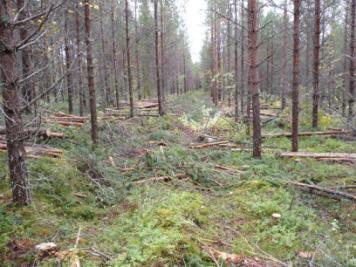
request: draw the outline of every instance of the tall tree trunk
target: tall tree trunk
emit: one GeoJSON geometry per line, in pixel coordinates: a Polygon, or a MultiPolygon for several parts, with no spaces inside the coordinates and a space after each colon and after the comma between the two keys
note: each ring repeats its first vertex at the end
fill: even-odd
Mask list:
{"type": "MultiPolygon", "coordinates": [[[[21,53],[22,67],[22,73],[25,77],[30,75],[32,70],[31,53],[31,48],[29,47],[24,49],[23,49],[21,53]]],[[[22,94],[24,99],[26,103],[29,103],[35,96],[35,87],[34,83],[32,79],[27,80],[22,86],[22,94]]],[[[25,1],[23,0],[17,0],[17,10],[20,11],[18,19],[22,20],[26,18],[27,14],[26,9],[27,11],[28,7],[24,7],[25,1]]],[[[27,29],[28,25],[21,25],[20,28],[19,33],[21,41],[26,39],[28,34],[27,29]]],[[[37,109],[37,105],[35,105],[35,114],[37,109]]]]}
{"type": "Polygon", "coordinates": [[[112,42],[113,64],[114,80],[115,92],[116,108],[119,109],[119,87],[117,75],[118,75],[117,64],[117,50],[116,45],[115,26],[115,5],[116,1],[114,0],[112,0],[111,13],[111,22],[112,38],[112,42]]]}
{"type": "Polygon", "coordinates": [[[315,0],[315,4],[314,27],[314,51],[313,74],[313,105],[312,120],[312,124],[313,128],[317,128],[318,126],[318,121],[319,103],[320,99],[319,82],[319,76],[320,54],[320,21],[321,13],[320,0],[315,0]]]}
{"type": "Polygon", "coordinates": [[[155,35],[155,56],[156,74],[157,94],[158,101],[159,107],[159,115],[162,116],[164,115],[164,111],[162,95],[161,88],[160,68],[159,55],[159,37],[158,18],[158,0],[154,0],[154,15],[155,35]]]}
{"type": "Polygon", "coordinates": [[[186,63],[186,53],[185,48],[186,50],[185,45],[185,40],[184,38],[186,37],[183,37],[183,56],[182,54],[183,58],[183,70],[184,86],[184,93],[187,93],[188,91],[187,80],[186,63]]]}
{"type": "Polygon", "coordinates": [[[288,40],[288,9],[287,11],[288,5],[288,0],[285,0],[284,6],[283,19],[283,39],[282,54],[282,58],[281,79],[281,109],[284,110],[286,105],[286,97],[287,79],[287,60],[288,40]]]}
{"type": "Polygon", "coordinates": [[[245,37],[244,22],[245,18],[244,9],[244,0],[241,0],[241,25],[244,27],[241,27],[241,51],[240,66],[241,70],[240,79],[241,80],[240,87],[240,103],[241,111],[242,115],[244,111],[245,102],[244,104],[245,90],[245,61],[244,63],[245,57],[245,45],[244,47],[245,37]]]}
{"type": "Polygon", "coordinates": [[[353,109],[355,94],[355,88],[356,68],[356,64],[355,43],[355,38],[356,16],[356,0],[351,0],[351,25],[350,32],[351,30],[350,39],[350,63],[349,70],[350,68],[349,85],[349,112],[348,116],[350,121],[353,119],[354,113],[353,109]]]}
{"type": "Polygon", "coordinates": [[[230,76],[231,70],[231,28],[232,12],[231,7],[230,0],[227,1],[228,7],[228,17],[227,24],[226,48],[226,56],[225,58],[226,62],[226,66],[228,75],[226,77],[226,84],[225,88],[228,87],[226,90],[228,95],[228,102],[229,108],[231,105],[231,91],[230,93],[231,80],[230,76]]]}
{"type": "Polygon", "coordinates": [[[64,35],[65,49],[66,67],[67,75],[66,73],[67,82],[68,102],[68,111],[69,113],[73,113],[73,81],[71,68],[72,66],[72,53],[68,38],[69,32],[68,24],[69,22],[69,5],[70,4],[66,3],[66,7],[64,11],[65,12],[64,23],[64,35]]]}
{"type": "Polygon", "coordinates": [[[111,104],[111,89],[109,85],[108,78],[108,72],[106,62],[107,57],[106,56],[106,43],[104,34],[103,15],[103,11],[104,5],[102,4],[99,9],[100,34],[101,42],[101,47],[102,53],[101,58],[102,56],[102,61],[103,67],[102,65],[103,73],[104,83],[105,89],[104,87],[105,97],[106,104],[111,104]]]}
{"type": "Polygon", "coordinates": [[[258,41],[257,33],[258,23],[258,5],[257,0],[248,0],[249,20],[249,49],[250,79],[250,89],[252,100],[253,122],[253,156],[256,158],[261,158],[261,136],[260,113],[259,90],[258,71],[257,57],[258,51],[257,43],[258,41]]]}
{"type": "Polygon", "coordinates": [[[134,117],[134,105],[133,94],[132,83],[131,64],[131,53],[130,42],[129,23],[129,15],[128,0],[125,0],[125,23],[126,43],[126,50],[127,64],[128,84],[129,93],[130,113],[130,117],[134,117]]]}
{"type": "Polygon", "coordinates": [[[344,56],[343,69],[344,75],[343,73],[343,77],[342,104],[342,115],[346,117],[347,97],[347,91],[348,71],[347,72],[348,65],[348,56],[347,58],[348,52],[348,33],[349,13],[349,8],[346,4],[345,10],[344,35],[344,46],[343,50],[344,56]]]}
{"type": "Polygon", "coordinates": [[[8,157],[8,161],[13,198],[13,202],[21,207],[31,203],[30,188],[27,169],[25,161],[25,151],[22,137],[23,125],[20,109],[20,100],[18,92],[16,54],[14,46],[15,44],[15,36],[13,26],[6,21],[12,20],[14,9],[10,0],[2,0],[0,6],[0,33],[2,45],[2,49],[0,49],[0,65],[2,84],[3,107],[5,115],[6,135],[8,157]]]}
{"type": "Polygon", "coordinates": [[[160,42],[161,62],[161,86],[162,96],[162,100],[165,101],[165,92],[166,94],[165,81],[166,77],[165,72],[166,65],[165,58],[164,36],[164,1],[162,0],[160,0],[160,42]]]}
{"type": "MultiPolygon", "coordinates": [[[[235,40],[234,41],[234,50],[235,58],[234,56],[235,63],[234,61],[235,79],[235,95],[234,93],[235,99],[235,120],[237,120],[239,115],[239,101],[238,96],[239,92],[238,75],[238,22],[237,17],[238,13],[237,8],[237,0],[234,0],[234,16],[235,18],[234,35],[235,40]]],[[[241,94],[240,97],[242,98],[241,94]]]]}
{"type": "Polygon", "coordinates": [[[88,80],[89,98],[90,102],[91,122],[91,135],[93,144],[97,144],[97,120],[96,101],[96,97],[94,85],[94,70],[92,54],[92,45],[90,40],[91,36],[90,12],[90,0],[84,0],[84,9],[85,31],[85,41],[87,49],[87,64],[88,80]]]}
{"type": "Polygon", "coordinates": [[[137,78],[136,76],[137,82],[137,87],[138,99],[141,100],[142,98],[141,85],[140,66],[139,44],[138,27],[138,14],[137,16],[138,5],[137,0],[135,0],[135,46],[136,52],[135,50],[136,58],[136,72],[137,78]]]}
{"type": "Polygon", "coordinates": [[[76,6],[75,14],[76,26],[76,38],[77,58],[78,69],[79,89],[79,108],[80,116],[83,116],[84,112],[85,100],[84,87],[83,82],[82,63],[82,59],[80,43],[81,42],[80,37],[80,16],[79,12],[80,6],[78,3],[76,6]]]}
{"type": "Polygon", "coordinates": [[[301,0],[294,0],[294,12],[293,35],[293,77],[292,100],[292,151],[297,153],[298,149],[298,135],[299,113],[299,96],[300,76],[299,78],[300,72],[300,53],[299,49],[300,45],[300,14],[301,0]]]}

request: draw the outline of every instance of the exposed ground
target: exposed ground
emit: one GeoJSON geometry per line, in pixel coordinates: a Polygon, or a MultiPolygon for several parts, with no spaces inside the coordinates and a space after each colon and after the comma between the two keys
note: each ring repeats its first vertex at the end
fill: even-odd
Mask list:
{"type": "MultiPolygon", "coordinates": [[[[54,126],[52,130],[64,131],[66,139],[45,141],[49,146],[65,150],[64,157],[60,159],[28,159],[33,193],[33,205],[20,210],[11,206],[11,194],[7,174],[5,153],[0,156],[0,258],[3,266],[29,266],[34,263],[40,266],[51,266],[58,262],[91,266],[222,266],[230,263],[239,266],[285,266],[289,264],[296,266],[356,266],[356,248],[355,243],[356,221],[355,204],[347,200],[337,200],[302,190],[289,183],[294,181],[355,194],[356,178],[356,169],[353,163],[333,163],[308,159],[287,159],[275,157],[276,153],[290,150],[290,141],[288,137],[264,139],[264,155],[262,160],[253,160],[249,151],[251,144],[244,125],[225,115],[231,111],[227,108],[219,109],[212,107],[208,96],[201,93],[169,99],[169,115],[163,118],[153,117],[141,117],[118,122],[100,122],[100,146],[93,151],[91,147],[88,124],[81,128],[54,126]],[[52,241],[58,245],[57,251],[42,255],[36,251],[35,244],[52,241]],[[229,141],[229,145],[200,147],[203,143],[229,141]]],[[[356,153],[356,142],[349,138],[339,138],[324,136],[301,137],[301,151],[318,152],[339,152],[356,153]]],[[[276,118],[265,117],[264,133],[288,131],[289,123],[287,109],[276,118]]],[[[321,130],[340,127],[339,118],[329,115],[321,115],[321,130]]],[[[301,113],[301,130],[308,130],[310,113],[301,113]]],[[[269,107],[278,107],[278,102],[270,102],[269,107]]],[[[280,113],[274,109],[268,109],[265,113],[280,113]]]]}

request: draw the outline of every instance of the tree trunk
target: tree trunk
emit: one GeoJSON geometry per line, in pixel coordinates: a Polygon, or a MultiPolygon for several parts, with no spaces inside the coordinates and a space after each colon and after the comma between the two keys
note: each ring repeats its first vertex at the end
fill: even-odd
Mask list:
{"type": "Polygon", "coordinates": [[[314,51],[313,74],[313,104],[312,121],[312,125],[313,129],[318,127],[318,122],[319,102],[320,98],[319,83],[319,76],[320,54],[320,19],[321,15],[320,0],[315,0],[314,31],[314,51]]]}
{"type": "MultiPolygon", "coordinates": [[[[237,120],[239,115],[239,105],[238,96],[239,92],[238,75],[238,26],[237,13],[238,15],[237,8],[237,0],[234,0],[234,14],[235,18],[234,35],[235,33],[234,39],[235,37],[234,44],[234,50],[235,58],[234,56],[235,62],[234,61],[235,78],[235,120],[237,120]]],[[[241,94],[240,97],[242,97],[241,94]]]]}
{"type": "Polygon", "coordinates": [[[258,40],[257,33],[258,23],[257,19],[258,13],[258,5],[257,0],[248,0],[249,20],[249,49],[250,79],[250,83],[249,83],[252,100],[253,122],[253,156],[256,158],[261,158],[261,137],[260,114],[259,90],[258,71],[257,57],[258,49],[257,44],[258,40]]]}
{"type": "Polygon", "coordinates": [[[281,109],[284,110],[286,105],[286,99],[287,79],[287,60],[288,40],[288,9],[287,11],[288,4],[288,0],[285,0],[284,6],[283,19],[283,23],[284,27],[283,32],[283,39],[282,54],[282,58],[281,79],[281,109]]]}
{"type": "MultiPolygon", "coordinates": [[[[31,52],[31,48],[26,48],[21,51],[22,68],[22,73],[24,77],[28,76],[31,74],[32,68],[31,55],[30,57],[31,52]]],[[[24,83],[22,87],[22,94],[24,99],[26,103],[29,103],[35,96],[35,88],[34,83],[32,79],[30,79],[24,83]]],[[[21,20],[25,19],[27,14],[26,9],[27,11],[27,7],[23,8],[26,1],[22,0],[17,0],[17,10],[20,11],[18,19],[21,20]]],[[[20,39],[23,40],[27,38],[28,34],[27,30],[28,26],[29,25],[21,25],[19,31],[20,39]]],[[[36,114],[37,107],[35,104],[35,112],[36,114]]]]}
{"type": "Polygon", "coordinates": [[[87,49],[87,64],[88,80],[89,98],[90,102],[91,122],[91,135],[93,144],[97,144],[97,119],[96,102],[96,98],[94,84],[94,71],[92,53],[92,47],[90,39],[91,37],[90,11],[90,0],[84,0],[84,9],[85,31],[85,41],[87,49]]]}
{"type": "Polygon", "coordinates": [[[243,27],[241,29],[241,57],[240,62],[241,60],[240,66],[241,70],[240,81],[241,79],[240,92],[240,98],[241,112],[243,115],[244,107],[245,85],[245,64],[244,60],[245,56],[245,48],[244,44],[245,40],[244,19],[245,18],[244,11],[244,0],[241,0],[241,23],[243,27]]]}
{"type": "Polygon", "coordinates": [[[300,14],[301,0],[294,0],[294,13],[293,36],[293,77],[292,100],[292,152],[298,152],[298,135],[299,113],[299,90],[300,76],[299,78],[300,72],[299,68],[300,66],[300,53],[299,49],[300,43],[300,14]]]}
{"type": "Polygon", "coordinates": [[[154,0],[154,15],[155,35],[155,56],[156,74],[157,94],[158,101],[159,107],[159,115],[162,116],[164,115],[164,111],[162,98],[161,85],[160,71],[159,52],[159,37],[158,18],[158,0],[154,0]]]}
{"type": "Polygon", "coordinates": [[[64,34],[65,50],[66,66],[67,76],[66,74],[67,81],[68,101],[68,111],[71,115],[73,112],[73,81],[71,68],[72,66],[72,52],[70,47],[68,38],[69,32],[68,26],[69,20],[68,13],[69,15],[69,5],[67,2],[66,6],[67,5],[64,11],[65,12],[64,23],[64,34]]]}
{"type": "Polygon", "coordinates": [[[128,0],[125,0],[125,23],[126,43],[126,48],[127,64],[128,84],[129,93],[130,113],[130,117],[134,117],[134,105],[133,94],[132,83],[131,64],[131,53],[130,42],[129,23],[129,15],[128,0]]]}
{"type": "Polygon", "coordinates": [[[115,88],[116,108],[119,109],[119,88],[117,74],[117,54],[115,30],[115,0],[112,0],[111,15],[111,20],[112,40],[112,46],[113,60],[114,84],[115,88]]]}
{"type": "Polygon", "coordinates": [[[23,125],[20,110],[20,99],[18,93],[18,86],[17,81],[18,77],[17,73],[16,64],[15,36],[12,25],[6,21],[12,20],[14,8],[9,0],[2,0],[0,6],[0,33],[2,44],[2,48],[0,51],[0,62],[2,81],[2,87],[3,107],[5,115],[6,132],[6,136],[8,156],[8,161],[13,198],[13,202],[21,207],[31,203],[30,188],[27,169],[25,161],[25,150],[23,140],[20,138],[23,131],[23,125]]]}
{"type": "Polygon", "coordinates": [[[344,75],[343,73],[343,77],[342,104],[342,115],[346,117],[347,97],[347,91],[348,71],[347,72],[348,65],[348,56],[347,58],[348,52],[348,33],[349,13],[349,9],[347,5],[346,5],[345,9],[345,13],[344,32],[344,45],[343,50],[344,56],[343,69],[344,75]]]}
{"type": "Polygon", "coordinates": [[[80,6],[78,3],[76,6],[75,14],[76,26],[76,39],[77,57],[78,69],[79,89],[79,108],[80,116],[83,116],[84,112],[84,104],[85,98],[83,81],[82,64],[82,58],[80,44],[81,40],[80,39],[80,16],[79,12],[80,6]]]}
{"type": "Polygon", "coordinates": [[[141,100],[142,98],[141,86],[140,69],[140,62],[139,49],[139,45],[138,26],[138,18],[137,13],[138,5],[137,0],[135,0],[135,38],[136,38],[135,42],[135,46],[136,52],[135,50],[136,58],[136,72],[137,78],[136,76],[137,82],[137,87],[138,99],[141,100]]]}
{"type": "Polygon", "coordinates": [[[108,80],[108,72],[106,62],[106,43],[104,34],[103,17],[103,11],[104,5],[101,5],[99,9],[100,34],[101,41],[101,45],[102,55],[101,54],[102,60],[102,64],[103,64],[102,68],[103,68],[104,88],[106,104],[111,104],[111,91],[108,80]]]}
{"type": "Polygon", "coordinates": [[[355,94],[355,88],[356,68],[356,64],[355,43],[355,38],[356,16],[356,0],[351,0],[351,25],[350,32],[351,30],[350,39],[350,64],[349,68],[350,72],[349,91],[349,112],[348,117],[350,121],[353,119],[354,114],[353,109],[355,94]]]}
{"type": "Polygon", "coordinates": [[[182,48],[183,52],[183,70],[184,86],[184,93],[187,93],[188,91],[186,69],[186,58],[185,43],[184,36],[183,39],[183,50],[182,48]]]}
{"type": "Polygon", "coordinates": [[[165,58],[164,36],[164,9],[163,0],[160,0],[160,45],[161,51],[160,49],[161,55],[161,86],[162,96],[162,100],[165,101],[165,92],[166,94],[165,81],[166,77],[165,72],[166,65],[165,58]]]}

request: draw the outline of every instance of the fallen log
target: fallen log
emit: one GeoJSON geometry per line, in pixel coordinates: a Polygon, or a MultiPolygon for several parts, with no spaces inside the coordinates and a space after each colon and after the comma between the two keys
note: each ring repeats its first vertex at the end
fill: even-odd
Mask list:
{"type": "MultiPolygon", "coordinates": [[[[167,182],[172,180],[172,177],[170,176],[161,176],[157,177],[152,177],[148,179],[137,181],[133,183],[136,185],[143,184],[149,182],[155,182],[162,181],[167,182]]],[[[186,179],[189,177],[186,174],[182,173],[183,174],[178,174],[174,176],[180,180],[186,179]]]]}
{"type": "Polygon", "coordinates": [[[327,159],[341,159],[356,160],[356,153],[323,153],[303,152],[281,152],[276,154],[277,157],[294,158],[294,157],[301,158],[310,158],[326,160],[327,159]]]}
{"type": "Polygon", "coordinates": [[[204,148],[208,147],[217,146],[230,143],[229,141],[221,141],[217,142],[208,143],[200,144],[191,144],[190,143],[189,148],[196,149],[204,148]]]}
{"type": "Polygon", "coordinates": [[[87,117],[73,116],[65,116],[59,117],[55,116],[51,116],[49,117],[45,117],[44,120],[62,121],[74,122],[85,123],[88,119],[87,117]]]}
{"type": "MultiPolygon", "coordinates": [[[[348,131],[342,131],[336,130],[338,131],[324,131],[306,132],[301,132],[297,135],[302,137],[305,136],[312,136],[316,135],[321,136],[329,136],[340,135],[349,134],[352,132],[348,131]]],[[[292,135],[292,133],[286,132],[281,132],[283,133],[278,133],[266,134],[262,135],[262,138],[270,138],[287,137],[291,137],[292,135]]]]}
{"type": "MultiPolygon", "coordinates": [[[[23,130],[23,135],[22,139],[24,140],[33,137],[52,138],[64,138],[64,133],[58,132],[53,132],[49,129],[48,129],[29,128],[23,130]]],[[[0,127],[0,135],[6,135],[6,128],[4,127],[0,127]]]]}
{"type": "Polygon", "coordinates": [[[68,127],[70,126],[79,127],[83,126],[84,123],[79,122],[75,122],[59,120],[46,120],[45,118],[44,122],[50,124],[58,124],[64,126],[68,126],[68,127]]]}
{"type": "MultiPolygon", "coordinates": [[[[64,153],[64,151],[60,149],[57,149],[46,146],[47,147],[39,146],[25,146],[26,157],[31,158],[38,159],[45,156],[55,158],[59,158],[63,157],[64,153]]],[[[0,143],[0,151],[6,152],[7,151],[7,147],[6,143],[0,143]]]]}
{"type": "Polygon", "coordinates": [[[315,185],[311,185],[303,183],[289,181],[288,183],[289,183],[298,187],[300,187],[309,190],[309,192],[318,194],[324,196],[328,196],[332,198],[340,200],[341,199],[348,199],[354,202],[356,202],[356,196],[351,194],[326,188],[315,185]]]}

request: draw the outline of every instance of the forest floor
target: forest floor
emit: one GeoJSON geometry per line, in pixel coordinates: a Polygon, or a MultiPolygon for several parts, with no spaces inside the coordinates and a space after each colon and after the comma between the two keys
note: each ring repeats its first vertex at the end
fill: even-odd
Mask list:
{"type": "MultiPolygon", "coordinates": [[[[62,159],[41,158],[28,160],[33,196],[33,205],[20,209],[11,206],[11,192],[7,176],[6,155],[0,154],[0,266],[52,266],[59,262],[67,266],[119,266],[223,266],[230,263],[240,266],[356,266],[356,219],[355,204],[347,200],[337,200],[303,191],[292,185],[291,181],[318,185],[326,188],[340,189],[347,184],[349,193],[355,193],[356,169],[354,165],[317,161],[313,159],[286,159],[277,157],[276,153],[290,150],[290,138],[264,138],[262,160],[253,159],[250,152],[251,144],[244,125],[235,122],[225,114],[229,110],[213,107],[208,96],[200,92],[169,99],[169,115],[162,118],[154,117],[140,117],[117,122],[101,122],[99,129],[99,147],[92,149],[88,125],[78,128],[56,126],[52,129],[63,131],[67,137],[63,140],[48,140],[44,143],[66,151],[62,159]],[[56,251],[41,255],[34,246],[44,242],[53,242],[58,246],[56,251]],[[233,145],[200,147],[190,145],[227,140],[233,145]]],[[[356,142],[321,136],[301,137],[299,150],[313,152],[339,152],[356,153],[356,142]]],[[[276,118],[263,125],[263,133],[288,131],[289,123],[287,109],[276,118]]],[[[322,114],[321,129],[339,127],[339,118],[322,114]]],[[[301,130],[309,130],[309,114],[301,113],[301,130]]],[[[270,105],[278,106],[277,102],[270,105]]]]}

